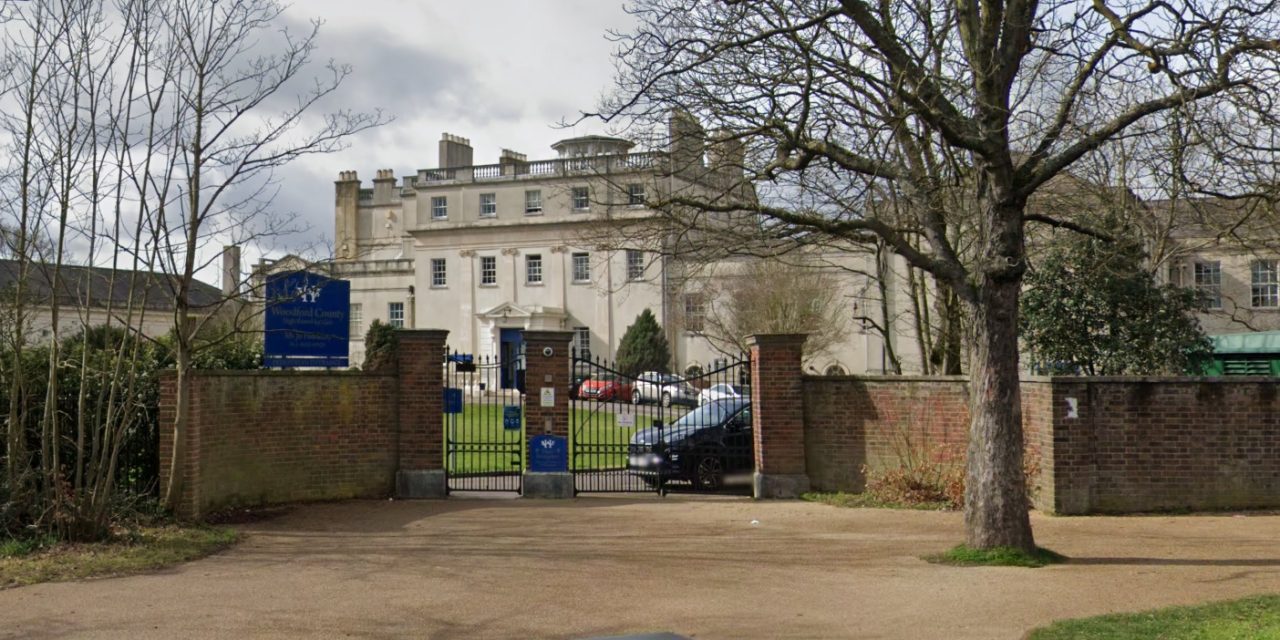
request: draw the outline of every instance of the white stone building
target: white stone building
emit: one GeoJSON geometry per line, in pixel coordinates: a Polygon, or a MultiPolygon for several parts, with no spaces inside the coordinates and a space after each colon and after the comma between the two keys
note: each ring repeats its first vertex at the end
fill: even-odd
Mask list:
{"type": "MultiPolygon", "coordinates": [[[[696,331],[706,301],[676,285],[672,265],[651,252],[632,250],[601,252],[584,245],[583,232],[600,215],[645,216],[645,189],[687,188],[691,180],[662,169],[662,163],[677,153],[631,153],[631,141],[595,135],[565,140],[553,145],[557,158],[530,162],[523,155],[505,149],[497,164],[475,165],[468,139],[446,134],[440,142],[439,167],[397,179],[391,170],[378,171],[372,189],[364,189],[355,172],[342,172],[336,185],[335,276],[352,282],[351,357],[353,365],[363,361],[363,334],[374,319],[405,327],[449,329],[451,349],[498,359],[513,370],[518,366],[521,329],[575,330],[578,350],[612,359],[625,331],[646,308],[652,310],[667,331],[677,372],[694,365],[707,367],[726,357],[696,331]]],[[[808,371],[857,373],[881,370],[883,362],[879,336],[856,330],[846,344],[805,364],[808,371]]],[[[850,279],[848,292],[850,315],[855,313],[861,285],[850,279]]],[[[702,148],[689,153],[702,159],[702,148]]]]}

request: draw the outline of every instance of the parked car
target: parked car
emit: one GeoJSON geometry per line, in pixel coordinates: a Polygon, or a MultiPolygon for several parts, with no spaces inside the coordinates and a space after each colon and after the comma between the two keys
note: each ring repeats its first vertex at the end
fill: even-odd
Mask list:
{"type": "Polygon", "coordinates": [[[582,382],[578,392],[579,397],[586,399],[593,399],[610,402],[632,402],[633,394],[633,385],[614,376],[601,375],[586,380],[582,382]]]}
{"type": "Polygon", "coordinates": [[[703,405],[709,402],[720,400],[743,398],[745,394],[745,389],[736,385],[725,383],[713,385],[713,386],[700,392],[698,397],[699,405],[703,405]]]}
{"type": "Polygon", "coordinates": [[[750,400],[740,398],[711,401],[691,411],[668,426],[641,429],[634,434],[628,449],[628,470],[651,486],[656,486],[668,480],[690,481],[696,489],[714,489],[724,485],[725,474],[751,471],[754,462],[750,400]]]}
{"type": "Polygon", "coordinates": [[[660,403],[664,408],[676,404],[696,406],[698,393],[697,389],[683,379],[673,375],[654,372],[645,372],[636,379],[632,396],[632,404],[653,403],[660,403]]]}
{"type": "Polygon", "coordinates": [[[579,362],[575,361],[572,372],[571,377],[570,399],[578,399],[580,396],[580,390],[583,383],[592,378],[592,373],[589,366],[584,362],[579,362]]]}

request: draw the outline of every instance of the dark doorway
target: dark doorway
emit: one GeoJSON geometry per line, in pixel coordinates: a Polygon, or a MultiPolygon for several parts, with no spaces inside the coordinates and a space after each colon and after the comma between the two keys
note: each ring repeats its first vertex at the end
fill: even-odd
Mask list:
{"type": "Polygon", "coordinates": [[[523,331],[519,329],[500,329],[500,348],[501,388],[506,389],[516,389],[523,390],[524,384],[523,376],[524,372],[524,348],[523,331]]]}

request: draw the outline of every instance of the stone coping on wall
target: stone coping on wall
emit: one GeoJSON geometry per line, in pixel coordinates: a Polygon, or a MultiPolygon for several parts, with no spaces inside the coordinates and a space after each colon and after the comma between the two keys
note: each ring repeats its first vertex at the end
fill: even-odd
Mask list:
{"type": "MultiPolygon", "coordinates": [[[[1280,376],[1079,376],[1021,376],[1020,383],[1067,383],[1071,384],[1092,383],[1136,383],[1159,384],[1177,383],[1183,384],[1222,383],[1230,384],[1239,383],[1280,383],[1280,376]]],[[[969,382],[969,376],[877,375],[849,375],[833,376],[805,374],[801,377],[807,382],[859,380],[869,382],[969,382]]]]}
{"type": "Polygon", "coordinates": [[[858,380],[872,382],[969,382],[969,376],[934,376],[912,375],[846,375],[832,376],[809,374],[803,374],[802,379],[806,382],[839,381],[858,380]]]}
{"type": "Polygon", "coordinates": [[[1280,383],[1280,376],[1125,376],[1055,376],[1051,377],[1037,377],[1032,380],[1039,382],[1068,383],[1072,384],[1091,383],[1193,384],[1213,383],[1217,384],[1262,383],[1280,383]]]}
{"type": "MultiPolygon", "coordinates": [[[[277,376],[292,377],[303,376],[326,377],[332,376],[353,377],[367,376],[386,377],[397,377],[398,373],[394,371],[331,370],[214,370],[192,369],[190,373],[203,377],[270,377],[277,376]]],[[[177,372],[175,369],[165,369],[160,371],[161,375],[175,376],[177,372]]]]}

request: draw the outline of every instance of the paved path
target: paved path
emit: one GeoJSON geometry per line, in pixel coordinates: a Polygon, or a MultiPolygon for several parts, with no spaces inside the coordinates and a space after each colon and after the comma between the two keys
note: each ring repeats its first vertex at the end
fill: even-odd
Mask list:
{"type": "Polygon", "coordinates": [[[0,638],[369,638],[553,640],[666,629],[704,640],[839,638],[1018,639],[1028,629],[1057,619],[1280,591],[1280,517],[1034,518],[1040,543],[1077,559],[1071,563],[1037,570],[941,567],[921,562],[919,554],[947,549],[961,538],[961,518],[957,514],[838,509],[805,503],[670,497],[664,500],[592,498],[560,503],[531,501],[359,502],[305,507],[281,518],[248,526],[248,541],[223,554],[157,574],[0,590],[0,638]]]}

